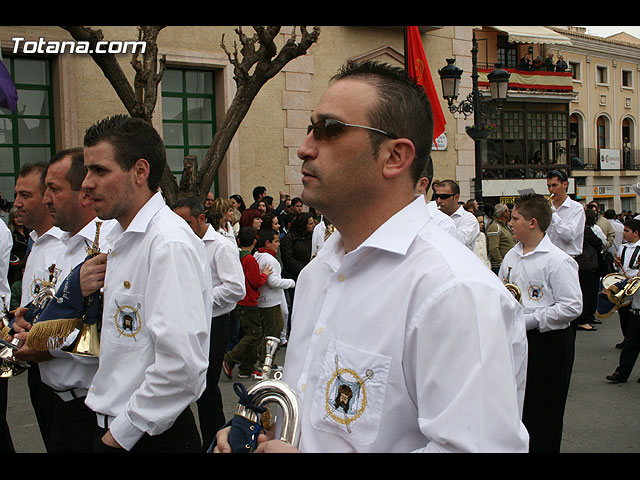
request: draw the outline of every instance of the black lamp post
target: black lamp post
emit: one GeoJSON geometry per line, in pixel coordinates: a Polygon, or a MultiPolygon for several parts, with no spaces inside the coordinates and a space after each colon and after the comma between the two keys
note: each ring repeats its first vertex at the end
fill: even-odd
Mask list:
{"type": "Polygon", "coordinates": [[[477,142],[487,138],[492,130],[480,128],[480,117],[486,117],[489,113],[501,111],[501,102],[507,98],[508,83],[510,75],[497,64],[496,69],[489,73],[490,90],[491,100],[487,101],[481,97],[478,86],[477,56],[478,44],[474,33],[472,41],[472,92],[456,106],[454,102],[458,98],[460,80],[463,70],[455,65],[455,59],[447,59],[447,65],[438,71],[441,78],[443,97],[447,100],[450,112],[463,114],[466,120],[472,113],[474,117],[474,126],[466,130],[475,143],[475,198],[479,205],[483,205],[482,182],[482,162],[481,153],[477,142]]]}

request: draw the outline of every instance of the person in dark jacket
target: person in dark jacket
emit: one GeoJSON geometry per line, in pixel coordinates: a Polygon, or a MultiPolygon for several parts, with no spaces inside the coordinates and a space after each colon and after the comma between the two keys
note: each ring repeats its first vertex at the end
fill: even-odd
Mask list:
{"type": "Polygon", "coordinates": [[[597,330],[590,324],[595,323],[595,315],[599,284],[598,257],[604,246],[603,242],[594,232],[593,228],[595,225],[597,215],[594,210],[587,209],[585,213],[586,217],[582,254],[575,257],[579,267],[579,277],[583,300],[583,310],[580,316],[575,319],[572,323],[574,330],[591,331],[597,330]]]}
{"type": "MultiPolygon", "coordinates": [[[[315,222],[312,215],[308,212],[303,212],[295,216],[291,222],[289,231],[282,237],[280,245],[280,253],[283,266],[282,277],[297,280],[300,271],[311,261],[312,241],[313,230],[315,226],[315,222]]],[[[293,300],[295,292],[295,288],[285,290],[285,294],[289,311],[289,321],[287,327],[287,335],[291,328],[290,321],[292,315],[293,300]]]]}

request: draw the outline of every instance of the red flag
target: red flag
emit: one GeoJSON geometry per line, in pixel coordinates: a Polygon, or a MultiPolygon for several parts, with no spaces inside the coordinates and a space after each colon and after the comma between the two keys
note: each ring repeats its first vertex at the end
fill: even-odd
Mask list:
{"type": "Polygon", "coordinates": [[[423,87],[430,102],[433,113],[434,125],[434,140],[445,131],[446,122],[428,65],[419,31],[417,26],[407,26],[407,50],[405,53],[407,57],[407,70],[410,77],[423,87]]]}

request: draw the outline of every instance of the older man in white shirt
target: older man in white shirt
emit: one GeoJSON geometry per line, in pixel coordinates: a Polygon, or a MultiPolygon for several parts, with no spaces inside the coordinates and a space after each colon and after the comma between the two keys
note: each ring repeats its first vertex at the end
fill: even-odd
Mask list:
{"type": "MultiPolygon", "coordinates": [[[[521,308],[499,279],[468,249],[431,221],[424,198],[415,198],[415,188],[432,144],[432,115],[424,90],[409,79],[404,69],[368,62],[363,64],[349,63],[338,73],[313,112],[308,134],[297,151],[302,162],[303,201],[329,216],[338,229],[301,273],[296,288],[291,335],[285,360],[283,380],[296,391],[300,401],[300,452],[462,452],[499,451],[526,452],[529,437],[520,419],[517,373],[527,362],[522,347],[525,334],[521,308]],[[403,105],[403,111],[396,114],[396,105],[403,105]],[[343,208],[348,198],[350,209],[343,208]]],[[[256,452],[294,450],[279,440],[261,441],[256,452]]],[[[228,451],[225,430],[218,435],[218,451],[228,451]]]]}
{"type": "Polygon", "coordinates": [[[474,215],[464,209],[459,203],[460,190],[458,184],[452,180],[443,180],[436,185],[434,189],[437,206],[443,213],[449,216],[454,222],[456,226],[457,236],[462,243],[467,246],[470,250],[474,250],[476,240],[480,232],[478,221],[474,215]]]}
{"type": "MultiPolygon", "coordinates": [[[[38,361],[42,381],[55,391],[52,427],[50,432],[48,449],[49,453],[91,453],[95,432],[95,415],[84,403],[88,389],[98,366],[98,357],[75,357],[66,350],[55,345],[64,339],[59,340],[42,354],[34,351],[28,359],[38,361]]],[[[96,215],[90,201],[80,188],[85,175],[82,148],[60,151],[51,159],[47,168],[45,180],[46,187],[42,200],[48,209],[54,225],[64,232],[61,237],[64,247],[55,260],[55,267],[59,270],[58,279],[58,287],[69,273],[87,257],[86,248],[96,240],[96,215]]],[[[77,329],[65,341],[62,346],[70,347],[78,334],[77,329]]],[[[25,323],[23,318],[17,314],[16,322],[26,329],[30,329],[31,325],[25,323]]],[[[113,221],[104,226],[102,234],[106,234],[113,225],[113,221]]],[[[28,355],[29,347],[23,347],[24,355],[28,355]]]]}

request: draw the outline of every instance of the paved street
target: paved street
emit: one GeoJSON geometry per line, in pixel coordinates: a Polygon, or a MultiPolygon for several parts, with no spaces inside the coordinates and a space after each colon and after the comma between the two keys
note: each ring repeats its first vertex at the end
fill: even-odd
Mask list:
{"type": "MultiPolygon", "coordinates": [[[[597,332],[578,332],[576,340],[576,356],[566,413],[562,453],[640,453],[640,384],[636,381],[640,376],[640,368],[637,364],[628,382],[624,384],[610,384],[604,378],[616,368],[620,351],[613,346],[621,340],[618,316],[614,315],[599,325],[597,332]]],[[[33,411],[29,402],[25,374],[10,380],[8,418],[15,447],[18,453],[40,453],[45,452],[38,430],[33,411]]],[[[235,408],[237,397],[232,388],[233,383],[238,379],[229,380],[222,374],[220,383],[225,401],[226,417],[230,417],[235,408]]],[[[280,350],[276,357],[276,364],[281,358],[280,350]]],[[[252,381],[243,380],[248,386],[252,381]]]]}

